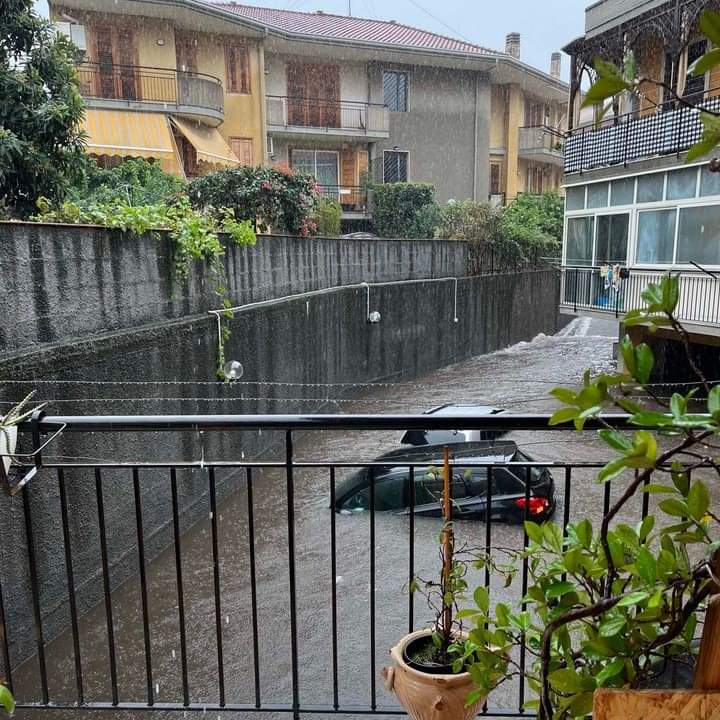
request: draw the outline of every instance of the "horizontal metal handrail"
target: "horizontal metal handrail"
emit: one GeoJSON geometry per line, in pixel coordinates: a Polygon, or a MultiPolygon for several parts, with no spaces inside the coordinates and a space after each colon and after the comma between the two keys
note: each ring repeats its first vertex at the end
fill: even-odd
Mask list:
{"type": "Polygon", "coordinates": [[[319,105],[335,107],[342,107],[344,106],[358,108],[370,107],[387,108],[387,104],[361,101],[343,100],[336,100],[324,98],[309,97],[286,95],[267,95],[267,100],[283,100],[301,103],[310,103],[314,105],[319,105]]]}
{"type": "Polygon", "coordinates": [[[190,77],[208,80],[222,86],[221,79],[210,74],[193,71],[189,71],[179,70],[175,68],[167,68],[156,66],[151,66],[116,63],[102,63],[95,61],[84,61],[75,66],[78,69],[106,66],[114,68],[130,69],[140,71],[149,71],[167,74],[174,77],[180,74],[190,77]]]}
{"type": "MultiPolygon", "coordinates": [[[[568,426],[549,426],[550,414],[504,414],[486,416],[444,415],[431,417],[425,414],[388,414],[384,415],[368,414],[252,415],[191,415],[45,416],[40,419],[38,427],[43,432],[51,431],[61,425],[66,425],[65,434],[73,432],[117,431],[174,431],[181,430],[204,431],[220,431],[254,429],[287,430],[382,430],[444,429],[451,430],[461,427],[467,430],[532,430],[567,431],[568,426]]],[[[586,430],[596,430],[607,426],[622,427],[626,425],[629,416],[625,414],[608,414],[599,419],[589,419],[586,424],[586,430]]],[[[33,428],[28,420],[20,426],[20,431],[29,431],[33,428]]]]}
{"type": "MultiPolygon", "coordinates": [[[[64,424],[66,434],[77,433],[58,463],[35,458],[42,482],[12,500],[0,495],[0,508],[10,511],[16,502],[25,521],[11,527],[12,548],[24,561],[0,565],[0,667],[11,690],[17,685],[18,707],[40,718],[43,712],[83,713],[100,710],[111,718],[122,712],[291,713],[296,719],[309,714],[404,715],[379,695],[379,639],[379,570],[389,559],[376,542],[381,482],[377,467],[407,468],[407,490],[397,513],[393,547],[402,553],[401,579],[410,583],[427,559],[425,539],[436,536],[437,525],[415,522],[430,507],[416,495],[420,469],[429,466],[422,447],[369,462],[334,459],[329,449],[320,459],[296,459],[295,441],[300,430],[535,430],[575,435],[572,425],[549,427],[549,414],[449,415],[249,415],[45,416],[39,412],[19,429],[33,433],[33,442],[64,424]],[[261,430],[283,431],[283,451],[274,460],[244,459],[236,442],[225,447],[235,459],[205,461],[203,439],[201,461],[152,461],[133,454],[129,462],[84,458],[83,433],[113,432],[108,441],[117,449],[126,433],[261,430]],[[312,601],[313,640],[327,640],[332,666],[316,676],[326,685],[327,702],[317,687],[308,690],[301,669],[326,662],[309,646],[301,646],[308,607],[303,582],[322,560],[318,553],[304,553],[302,543],[327,550],[329,568],[311,578],[317,589],[312,601]],[[338,471],[367,467],[365,519],[356,530],[336,519],[351,491],[338,471]],[[338,576],[347,565],[343,544],[368,527],[368,543],[354,545],[353,572],[366,572],[366,597],[338,592],[338,576]],[[252,627],[243,636],[241,667],[227,658],[238,651],[236,628],[228,630],[228,612],[237,613],[235,591],[227,582],[237,574],[250,599],[239,611],[252,627]],[[278,671],[290,679],[291,701],[272,692],[274,665],[264,663],[261,644],[269,633],[288,664],[278,671]],[[346,652],[350,646],[368,684],[349,700],[340,693],[346,652]],[[279,504],[271,540],[260,526],[258,497],[279,504]],[[32,609],[27,623],[7,622],[16,609],[1,601],[6,597],[26,597],[32,609]],[[314,499],[312,510],[298,497],[305,486],[294,473],[308,469],[314,499]],[[69,685],[59,692],[51,672],[62,651],[69,685]],[[179,655],[180,675],[168,684],[163,652],[179,655]],[[262,613],[279,603],[286,621],[265,626],[262,613]],[[137,643],[119,623],[131,602],[137,643]],[[208,550],[198,553],[196,529],[182,536],[195,523],[207,532],[208,550]],[[349,616],[353,633],[367,621],[367,645],[361,648],[356,635],[346,636],[349,616]],[[37,662],[10,663],[19,642],[37,662]],[[109,682],[89,693],[86,677],[102,672],[109,682]],[[200,655],[208,670],[200,675],[190,671],[189,658],[200,655]],[[153,592],[160,577],[167,599],[156,604],[153,592]],[[263,552],[272,541],[273,565],[269,566],[263,552]],[[319,522],[297,521],[310,510],[319,522]],[[92,632],[94,652],[82,639],[92,632]],[[222,531],[232,526],[231,546],[222,531]],[[315,502],[319,494],[326,494],[329,504],[315,502]],[[221,488],[233,497],[222,504],[221,488]],[[233,683],[225,685],[232,667],[233,683]],[[326,612],[328,624],[317,621],[326,612]],[[160,696],[159,676],[165,678],[160,696]],[[52,632],[60,636],[48,644],[52,632]]],[[[520,489],[513,490],[518,521],[530,519],[533,469],[554,471],[539,491],[567,529],[574,496],[588,493],[588,475],[604,464],[599,460],[515,460],[509,449],[523,444],[497,438],[493,445],[508,448],[501,459],[478,456],[490,442],[455,448],[453,466],[488,469],[484,485],[466,493],[474,520],[484,524],[482,545],[490,553],[502,489],[500,472],[513,470],[520,489]]],[[[419,616],[414,593],[406,593],[397,630],[412,632],[427,619],[419,616]]],[[[522,709],[526,686],[521,679],[513,707],[491,707],[482,713],[491,717],[534,717],[522,709]]],[[[626,414],[610,414],[587,422],[586,431],[609,426],[631,431],[626,414]]],[[[612,481],[597,487],[599,506],[607,513],[613,499],[612,481]]],[[[528,546],[527,528],[518,524],[517,543],[528,546]]],[[[646,518],[650,505],[645,494],[637,517],[646,518]]],[[[148,441],[144,452],[152,459],[157,447],[148,441]]],[[[490,575],[487,569],[481,581],[492,593],[490,575]]],[[[524,556],[521,569],[526,575],[530,559],[524,556]]]]}
{"type": "Polygon", "coordinates": [[[81,94],[86,98],[105,100],[122,100],[128,102],[143,102],[168,104],[180,107],[194,107],[211,110],[217,113],[222,113],[224,106],[223,85],[219,78],[204,73],[146,66],[95,62],[84,62],[76,65],[81,94]]]}

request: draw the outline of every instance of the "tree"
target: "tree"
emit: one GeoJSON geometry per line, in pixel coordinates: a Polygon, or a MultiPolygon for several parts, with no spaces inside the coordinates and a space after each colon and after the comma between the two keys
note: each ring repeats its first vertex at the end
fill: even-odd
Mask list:
{"type": "Polygon", "coordinates": [[[54,32],[50,23],[33,12],[33,0],[0,0],[0,154],[0,200],[13,215],[25,216],[34,210],[36,199],[42,195],[55,201],[63,198],[72,180],[80,170],[83,151],[83,137],[80,126],[85,111],[78,89],[73,59],[76,51],[69,39],[54,32]]]}
{"type": "Polygon", "coordinates": [[[555,192],[549,192],[542,195],[521,194],[506,209],[502,217],[500,233],[506,241],[519,247],[526,260],[533,260],[541,255],[559,255],[562,241],[564,206],[562,198],[555,192]]]}

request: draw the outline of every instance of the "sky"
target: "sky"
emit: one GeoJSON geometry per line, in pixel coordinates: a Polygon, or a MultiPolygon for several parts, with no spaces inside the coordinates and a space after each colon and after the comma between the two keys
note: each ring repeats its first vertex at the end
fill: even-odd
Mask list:
{"type": "MultiPolygon", "coordinates": [[[[350,0],[353,16],[392,20],[463,39],[497,50],[504,50],[506,33],[521,32],[521,59],[528,63],[545,71],[549,70],[551,53],[560,49],[570,41],[583,33],[584,7],[591,4],[590,0],[350,0]]],[[[348,14],[348,0],[239,0],[248,4],[308,11],[320,10],[340,14],[348,14]]],[[[563,54],[563,79],[569,78],[569,58],[563,54]]],[[[37,9],[47,15],[47,0],[38,0],[37,9]]]]}

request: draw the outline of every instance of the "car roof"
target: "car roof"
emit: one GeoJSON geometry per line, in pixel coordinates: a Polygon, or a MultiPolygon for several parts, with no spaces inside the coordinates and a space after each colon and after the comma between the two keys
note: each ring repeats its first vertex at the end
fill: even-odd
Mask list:
{"type": "MultiPolygon", "coordinates": [[[[504,440],[500,442],[494,441],[484,441],[453,444],[451,450],[451,459],[479,460],[493,462],[510,462],[518,451],[517,444],[510,440],[504,440]]],[[[413,462],[428,462],[432,464],[442,464],[446,445],[444,444],[418,446],[390,451],[376,458],[375,462],[381,462],[385,460],[391,460],[395,462],[406,460],[413,462]]]]}
{"type": "Polygon", "coordinates": [[[493,415],[505,412],[497,407],[475,404],[444,404],[426,411],[424,414],[440,416],[447,416],[454,415],[472,417],[476,416],[493,415]]]}

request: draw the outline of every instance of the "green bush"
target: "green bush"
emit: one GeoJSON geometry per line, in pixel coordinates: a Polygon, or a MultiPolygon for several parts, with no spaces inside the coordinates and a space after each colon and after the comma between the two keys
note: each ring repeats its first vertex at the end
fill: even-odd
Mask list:
{"type": "Polygon", "coordinates": [[[439,209],[435,202],[435,189],[433,185],[424,183],[389,183],[372,185],[373,201],[373,220],[376,232],[382,237],[399,238],[432,238],[439,218],[439,209]]]}
{"type": "Polygon", "coordinates": [[[77,204],[85,206],[121,201],[130,205],[150,205],[162,202],[185,190],[187,184],[181,178],[164,172],[159,164],[149,162],[143,158],[131,158],[110,169],[100,168],[91,157],[86,158],[82,181],[70,191],[68,199],[77,204]]]}
{"type": "Polygon", "coordinates": [[[501,231],[504,238],[518,246],[525,258],[535,258],[541,255],[558,256],[562,243],[564,207],[562,198],[555,192],[549,192],[542,195],[521,194],[504,210],[501,226],[501,231]]]}
{"type": "Polygon", "coordinates": [[[319,197],[317,182],[309,175],[295,172],[288,168],[275,168],[259,166],[245,166],[226,169],[194,179],[188,186],[188,194],[194,207],[206,209],[227,208],[234,210],[234,216],[240,220],[250,220],[258,231],[265,232],[271,229],[277,232],[286,232],[294,235],[307,236],[315,232],[316,228],[312,219],[319,197]]]}
{"type": "Polygon", "coordinates": [[[317,228],[316,233],[321,236],[336,236],[340,234],[341,230],[341,221],[342,209],[340,203],[330,198],[325,197],[321,197],[318,203],[314,219],[317,228]]]}

